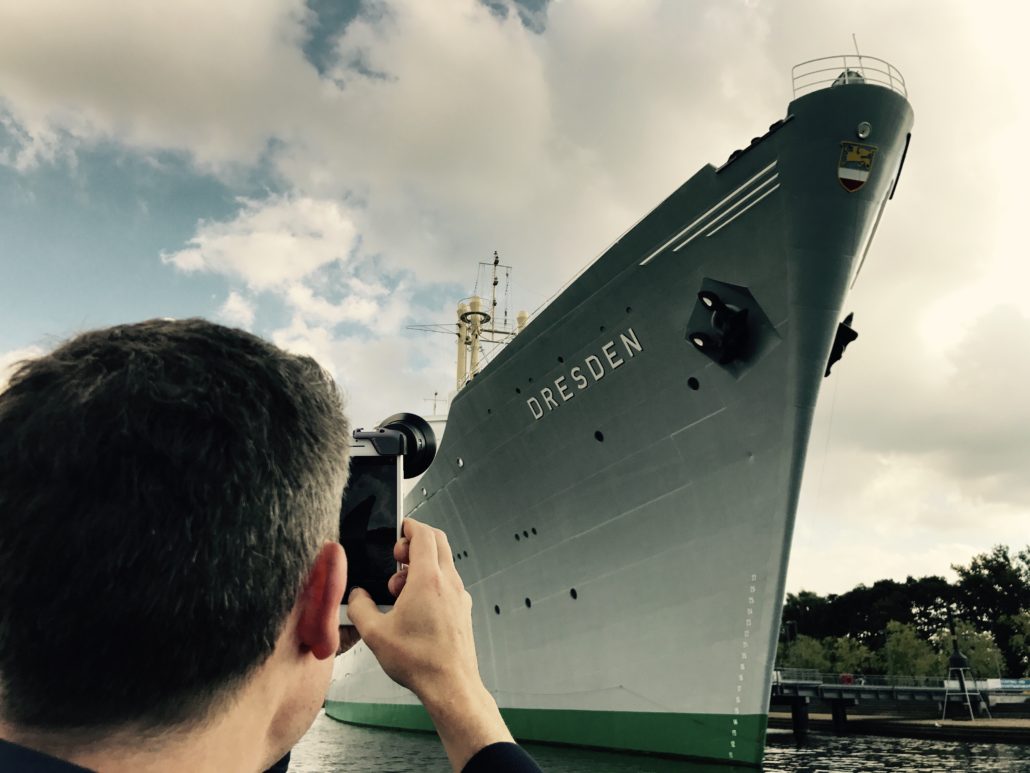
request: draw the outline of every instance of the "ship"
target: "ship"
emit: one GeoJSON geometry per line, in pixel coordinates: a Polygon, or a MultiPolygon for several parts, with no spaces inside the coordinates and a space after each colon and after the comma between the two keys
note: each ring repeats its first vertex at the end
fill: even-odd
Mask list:
{"type": "MultiPolygon", "coordinates": [[[[473,620],[482,676],[516,739],[666,755],[749,766],[762,762],[772,677],[793,527],[817,395],[829,368],[856,334],[842,314],[887,204],[894,197],[911,137],[913,114],[903,76],[893,65],[871,56],[844,55],[807,61],[792,70],[793,92],[786,115],[720,165],[705,165],[620,238],[528,322],[486,366],[470,374],[452,401],[436,459],[405,500],[405,512],[447,532],[461,577],[473,599],[473,620]]],[[[431,731],[433,727],[415,696],[386,677],[365,644],[337,658],[325,713],[345,723],[431,731]]]]}

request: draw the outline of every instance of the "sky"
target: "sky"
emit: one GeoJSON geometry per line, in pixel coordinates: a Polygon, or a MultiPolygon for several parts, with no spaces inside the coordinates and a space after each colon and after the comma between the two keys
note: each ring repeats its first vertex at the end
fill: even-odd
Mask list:
{"type": "Polygon", "coordinates": [[[939,575],[1000,543],[1020,548],[1030,542],[1030,278],[1025,232],[1030,200],[1022,174],[1030,112],[1022,50],[1030,10],[1014,2],[774,0],[367,0],[250,0],[242,2],[99,0],[89,3],[0,0],[0,385],[11,362],[40,353],[82,330],[145,318],[203,316],[241,327],[324,363],[347,393],[353,422],[368,425],[399,410],[432,413],[431,397],[454,387],[453,340],[408,329],[409,325],[451,322],[456,301],[473,293],[478,265],[496,250],[513,269],[510,308],[533,311],[703,164],[720,162],[787,112],[791,66],[816,57],[853,52],[853,33],[863,54],[887,59],[904,74],[916,119],[906,167],[848,304],[861,336],[823,385],[809,448],[787,588],[837,593],[887,577],[939,575]]]}

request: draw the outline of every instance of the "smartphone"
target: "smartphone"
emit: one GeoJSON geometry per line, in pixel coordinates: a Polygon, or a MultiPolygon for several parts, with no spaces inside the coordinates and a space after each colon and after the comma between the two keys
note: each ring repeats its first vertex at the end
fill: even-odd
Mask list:
{"type": "MultiPolygon", "coordinates": [[[[388,580],[400,568],[393,555],[394,545],[401,535],[403,515],[402,491],[405,438],[401,431],[385,428],[370,431],[355,430],[350,450],[349,478],[343,494],[340,516],[340,541],[344,548],[347,560],[347,582],[344,603],[354,587],[360,587],[367,591],[381,610],[388,611],[395,601],[388,588],[388,580]]],[[[351,625],[347,613],[347,604],[343,603],[340,608],[340,624],[351,625]]]]}

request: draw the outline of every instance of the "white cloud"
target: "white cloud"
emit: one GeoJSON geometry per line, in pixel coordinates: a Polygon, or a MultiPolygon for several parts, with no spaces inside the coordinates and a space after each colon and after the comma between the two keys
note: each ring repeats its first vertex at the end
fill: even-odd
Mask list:
{"type": "Polygon", "coordinates": [[[329,330],[324,327],[314,326],[309,326],[301,315],[294,315],[289,325],[274,332],[271,337],[272,341],[278,346],[295,354],[311,357],[335,378],[339,376],[333,355],[334,341],[329,330]]]}
{"type": "Polygon", "coordinates": [[[186,272],[201,271],[221,273],[244,282],[251,288],[259,291],[285,287],[308,276],[325,265],[346,259],[353,245],[356,233],[348,212],[337,202],[301,197],[273,197],[264,201],[241,199],[242,209],[231,222],[200,222],[196,233],[184,249],[162,255],[162,260],[186,272]]]}
{"type": "Polygon", "coordinates": [[[0,392],[7,388],[14,369],[19,362],[38,357],[46,353],[41,347],[34,346],[23,347],[8,351],[0,354],[0,392]]]}
{"type": "Polygon", "coordinates": [[[255,305],[233,289],[217,313],[217,317],[228,324],[250,330],[253,324],[255,315],[255,305]]]}
{"type": "Polygon", "coordinates": [[[307,12],[303,0],[254,0],[244,5],[187,0],[155,7],[126,0],[109,0],[85,4],[43,0],[30,3],[6,3],[0,28],[0,77],[9,107],[32,144],[59,128],[73,141],[120,140],[141,148],[186,148],[202,163],[215,166],[257,159],[272,137],[290,137],[298,131],[311,106],[324,100],[322,84],[299,48],[307,12]]]}
{"type": "Polygon", "coordinates": [[[365,296],[351,296],[338,303],[334,303],[316,295],[310,287],[302,284],[295,284],[290,286],[286,292],[286,298],[289,303],[306,317],[330,325],[334,325],[348,321],[360,322],[367,326],[372,324],[381,311],[380,305],[375,299],[365,296]]]}
{"type": "Polygon", "coordinates": [[[451,341],[405,338],[400,330],[411,313],[442,322],[451,312],[411,307],[416,288],[445,281],[469,284],[477,263],[496,249],[514,266],[515,305],[533,308],[705,162],[719,162],[786,112],[791,64],[849,49],[854,31],[865,53],[887,57],[905,74],[916,113],[912,153],[850,301],[861,336],[836,369],[821,400],[799,519],[795,565],[847,579],[868,572],[938,571],[995,541],[1019,538],[1030,490],[1024,479],[1030,376],[1019,353],[1029,347],[1024,183],[1017,172],[1030,103],[1023,99],[1019,58],[1028,10],[1017,4],[982,9],[960,2],[866,2],[857,16],[825,2],[593,2],[570,0],[548,4],[544,34],[528,32],[512,13],[502,20],[474,0],[388,0],[347,27],[337,42],[338,66],[321,79],[298,46],[309,14],[301,0],[256,0],[243,13],[231,4],[184,2],[162,6],[161,14],[127,1],[83,4],[14,3],[0,27],[0,118],[16,143],[0,161],[23,169],[61,157],[82,143],[114,140],[145,153],[157,147],[188,151],[199,167],[227,177],[263,157],[289,192],[241,202],[239,215],[226,222],[201,222],[189,244],[162,257],[180,271],[224,274],[233,288],[220,313],[251,326],[269,295],[284,303],[291,321],[273,334],[277,343],[319,358],[348,388],[363,422],[400,407],[426,410],[418,401],[451,381],[451,341]]]}
{"type": "Polygon", "coordinates": [[[454,381],[453,341],[445,336],[408,337],[369,335],[335,338],[323,327],[308,324],[296,315],[287,326],[274,332],[271,337],[274,343],[291,352],[311,356],[331,373],[345,394],[347,413],[354,425],[370,427],[387,416],[405,410],[427,416],[430,412],[433,393],[439,391],[449,398],[447,389],[454,381]]]}

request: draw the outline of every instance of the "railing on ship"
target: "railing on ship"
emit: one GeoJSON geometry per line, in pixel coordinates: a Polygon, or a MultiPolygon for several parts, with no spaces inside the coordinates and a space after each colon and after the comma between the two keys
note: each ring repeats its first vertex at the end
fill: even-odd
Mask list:
{"type": "Polygon", "coordinates": [[[797,65],[792,70],[793,93],[795,98],[811,91],[837,85],[844,85],[854,83],[871,83],[889,88],[907,98],[907,89],[903,76],[894,66],[882,59],[852,53],[810,60],[797,65]]]}

